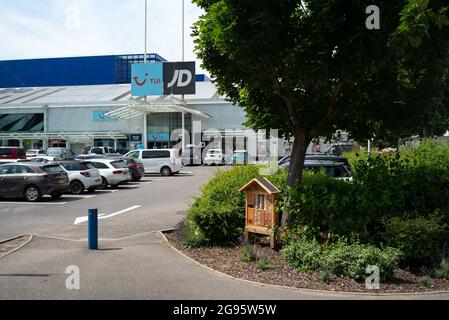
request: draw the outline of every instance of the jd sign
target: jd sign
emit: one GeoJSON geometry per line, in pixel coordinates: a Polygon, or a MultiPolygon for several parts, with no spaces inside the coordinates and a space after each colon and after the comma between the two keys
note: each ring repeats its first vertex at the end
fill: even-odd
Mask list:
{"type": "Polygon", "coordinates": [[[131,96],[154,96],[171,95],[196,94],[196,85],[195,62],[179,62],[177,63],[160,63],[138,64],[132,65],[132,85],[131,96]]]}

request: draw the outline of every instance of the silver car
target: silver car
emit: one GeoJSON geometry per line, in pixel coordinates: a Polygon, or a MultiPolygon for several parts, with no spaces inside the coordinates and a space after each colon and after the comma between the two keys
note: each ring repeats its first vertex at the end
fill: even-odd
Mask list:
{"type": "Polygon", "coordinates": [[[116,188],[120,185],[125,184],[131,181],[131,176],[128,168],[126,164],[122,160],[112,159],[93,159],[89,161],[83,161],[83,163],[94,167],[100,171],[102,182],[100,188],[104,189],[110,186],[116,188]]]}

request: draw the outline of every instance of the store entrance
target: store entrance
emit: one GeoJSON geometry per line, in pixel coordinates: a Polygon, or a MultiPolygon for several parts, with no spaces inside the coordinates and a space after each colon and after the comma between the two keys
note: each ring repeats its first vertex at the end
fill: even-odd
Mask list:
{"type": "Polygon", "coordinates": [[[148,142],[148,149],[168,149],[170,148],[170,144],[167,140],[167,142],[148,142]]]}

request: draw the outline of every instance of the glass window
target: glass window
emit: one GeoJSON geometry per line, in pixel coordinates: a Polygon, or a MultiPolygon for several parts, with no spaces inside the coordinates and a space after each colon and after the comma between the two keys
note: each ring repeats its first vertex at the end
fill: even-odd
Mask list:
{"type": "Polygon", "coordinates": [[[109,169],[109,168],[106,164],[97,162],[93,162],[92,164],[95,168],[100,169],[109,169]]]}
{"type": "Polygon", "coordinates": [[[48,173],[52,174],[59,173],[65,173],[65,172],[61,166],[57,165],[50,165],[52,166],[47,166],[43,167],[43,170],[48,173]]]}
{"type": "Polygon", "coordinates": [[[111,164],[114,168],[118,169],[127,168],[127,165],[122,161],[114,161],[116,162],[111,162],[111,164]]]}
{"type": "Polygon", "coordinates": [[[0,169],[0,175],[4,175],[7,174],[11,166],[1,166],[0,169]]]}
{"type": "Polygon", "coordinates": [[[11,156],[12,154],[12,150],[9,148],[0,148],[0,156],[11,156]]]}
{"type": "Polygon", "coordinates": [[[25,151],[22,149],[18,149],[17,151],[17,155],[20,156],[25,156],[25,151]]]}
{"type": "Polygon", "coordinates": [[[81,163],[67,163],[63,164],[63,166],[67,171],[83,171],[88,169],[87,166],[81,163]]]}

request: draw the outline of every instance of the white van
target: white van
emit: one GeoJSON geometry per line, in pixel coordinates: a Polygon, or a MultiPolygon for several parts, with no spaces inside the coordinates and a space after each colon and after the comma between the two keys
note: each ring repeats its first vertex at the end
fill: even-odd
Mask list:
{"type": "Polygon", "coordinates": [[[159,173],[165,176],[170,176],[176,174],[180,172],[182,168],[182,163],[181,159],[179,155],[179,150],[175,149],[148,149],[144,150],[139,150],[131,151],[124,156],[129,157],[136,158],[142,162],[144,166],[146,174],[153,173],[159,173]]]}

